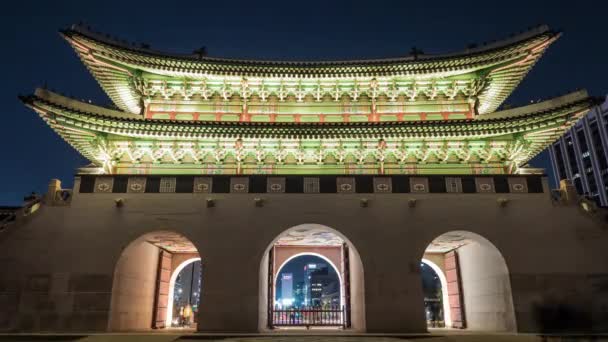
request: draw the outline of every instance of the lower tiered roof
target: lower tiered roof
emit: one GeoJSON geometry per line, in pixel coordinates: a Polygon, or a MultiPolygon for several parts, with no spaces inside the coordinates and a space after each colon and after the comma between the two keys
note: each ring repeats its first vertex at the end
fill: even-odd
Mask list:
{"type": "Polygon", "coordinates": [[[146,172],[171,167],[205,173],[209,168],[204,165],[220,165],[213,172],[227,173],[242,172],[277,172],[300,169],[317,172],[333,165],[343,170],[351,165],[360,172],[378,172],[378,167],[392,169],[396,173],[413,173],[406,166],[442,166],[471,164],[478,169],[488,165],[503,172],[512,172],[554,141],[578,120],[597,101],[582,90],[542,102],[467,119],[390,122],[291,123],[220,122],[146,119],[139,115],[105,108],[78,101],[43,89],[37,89],[34,95],[20,97],[25,104],[36,111],[51,127],[88,159],[112,173],[142,169],[146,172]]]}

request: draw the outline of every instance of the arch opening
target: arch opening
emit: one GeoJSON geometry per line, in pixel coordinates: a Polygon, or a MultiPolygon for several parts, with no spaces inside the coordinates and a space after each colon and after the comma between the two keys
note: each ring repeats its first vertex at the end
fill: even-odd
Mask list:
{"type": "Polygon", "coordinates": [[[364,331],[363,267],[358,253],[353,245],[342,234],[331,228],[316,224],[302,224],[288,229],[275,238],[268,246],[260,264],[260,311],[259,330],[263,331],[271,329],[300,328],[313,329],[319,327],[334,329],[350,329],[364,331]]]}
{"type": "Polygon", "coordinates": [[[425,315],[428,327],[437,328],[452,327],[449,301],[447,281],[443,272],[439,266],[433,262],[423,258],[421,262],[422,286],[425,303],[425,315]]]}
{"type": "Polygon", "coordinates": [[[516,326],[508,267],[500,251],[489,241],[480,235],[466,231],[451,231],[437,237],[427,246],[421,261],[422,288],[425,298],[424,312],[428,328],[446,328],[465,329],[475,331],[510,332],[516,331],[516,326]]]}
{"type": "Polygon", "coordinates": [[[196,323],[197,316],[200,300],[202,265],[200,257],[193,257],[184,261],[175,268],[172,273],[169,284],[168,299],[166,314],[166,321],[165,326],[175,328],[193,327],[196,323]]]}
{"type": "Polygon", "coordinates": [[[300,253],[290,257],[279,266],[276,273],[274,281],[275,286],[274,307],[285,309],[293,308],[296,309],[307,308],[340,309],[344,305],[343,290],[344,284],[342,280],[341,273],[337,266],[330,260],[321,254],[315,253],[300,253]]]}
{"type": "Polygon", "coordinates": [[[169,328],[195,331],[196,329],[202,278],[201,259],[197,249],[191,241],[182,235],[171,231],[157,231],[144,234],[126,246],[123,250],[116,264],[114,271],[108,328],[109,331],[138,331],[161,330],[169,328]]]}

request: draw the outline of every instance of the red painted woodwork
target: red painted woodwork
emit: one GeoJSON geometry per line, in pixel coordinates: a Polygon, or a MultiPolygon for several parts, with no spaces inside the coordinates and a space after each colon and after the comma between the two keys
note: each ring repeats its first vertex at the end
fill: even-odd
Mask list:
{"type": "Polygon", "coordinates": [[[166,319],[169,296],[169,290],[172,262],[172,254],[163,250],[160,253],[158,266],[155,305],[153,325],[153,328],[158,329],[166,327],[166,319]]]}
{"type": "Polygon", "coordinates": [[[447,253],[446,252],[444,262],[448,291],[449,304],[451,319],[453,328],[459,328],[463,329],[466,328],[466,322],[464,312],[464,304],[462,294],[462,290],[460,278],[460,274],[458,260],[458,255],[455,251],[451,251],[447,253]]]}

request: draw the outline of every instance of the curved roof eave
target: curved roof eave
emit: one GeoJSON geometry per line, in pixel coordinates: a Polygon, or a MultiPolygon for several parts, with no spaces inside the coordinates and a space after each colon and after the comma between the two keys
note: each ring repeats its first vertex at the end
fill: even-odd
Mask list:
{"type": "Polygon", "coordinates": [[[327,77],[374,77],[378,75],[455,75],[482,69],[491,69],[488,85],[484,94],[480,95],[480,114],[491,113],[503,102],[523,78],[549,45],[559,37],[560,33],[552,31],[546,26],[541,26],[510,38],[480,47],[449,54],[412,56],[395,58],[341,61],[264,61],[208,57],[194,57],[190,55],[167,54],[139,47],[112,39],[78,26],[60,32],[76,51],[80,58],[117,106],[126,111],[137,113],[141,112],[141,96],[132,84],[133,71],[139,70],[166,75],[211,75],[251,77],[292,77],[296,78],[327,77]],[[505,61],[514,61],[505,67],[513,72],[505,72],[503,67],[495,67],[505,61]],[[517,61],[524,57],[523,63],[517,61]],[[108,63],[105,57],[113,62],[108,63]]]}

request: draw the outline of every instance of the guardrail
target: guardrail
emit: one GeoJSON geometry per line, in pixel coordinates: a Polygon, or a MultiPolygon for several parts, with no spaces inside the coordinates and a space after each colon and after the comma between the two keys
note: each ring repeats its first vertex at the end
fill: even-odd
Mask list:
{"type": "Polygon", "coordinates": [[[346,328],[346,308],[301,308],[299,309],[273,309],[271,313],[272,320],[271,327],[305,327],[322,326],[327,327],[331,326],[346,328]]]}

